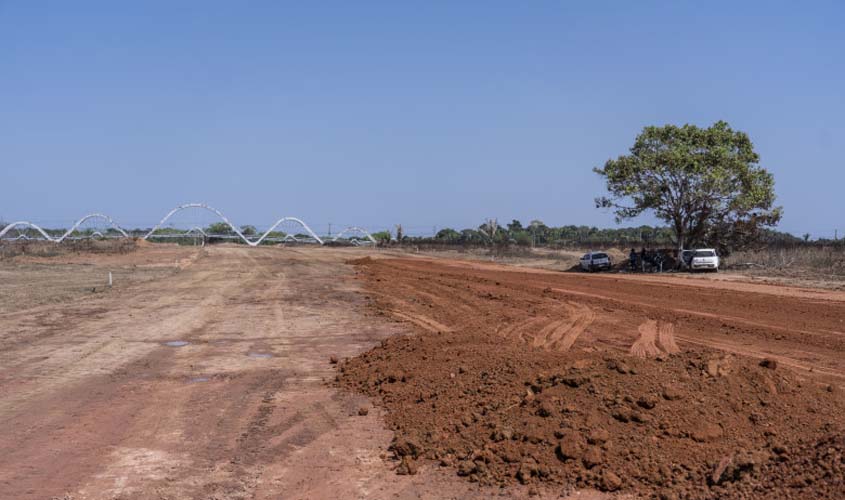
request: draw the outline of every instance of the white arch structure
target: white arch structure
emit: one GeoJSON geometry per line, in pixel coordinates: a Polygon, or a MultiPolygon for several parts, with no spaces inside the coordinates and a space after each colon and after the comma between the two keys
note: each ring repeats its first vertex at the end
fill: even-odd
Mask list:
{"type": "MultiPolygon", "coordinates": [[[[36,225],[30,222],[26,221],[17,221],[9,224],[3,228],[0,232],[0,239],[7,233],[14,228],[18,226],[27,226],[32,228],[38,231],[46,240],[50,241],[54,241],[43,229],[36,225]]],[[[21,239],[20,235],[19,237],[14,239],[21,239]]],[[[28,237],[23,239],[29,239],[28,237]]]]}
{"type": "MultiPolygon", "coordinates": [[[[73,224],[72,227],[59,237],[55,238],[50,237],[42,228],[28,221],[19,221],[9,224],[0,231],[0,239],[9,231],[15,227],[20,226],[27,226],[36,230],[48,241],[59,243],[70,237],[72,233],[78,229],[81,224],[92,218],[103,219],[113,228],[119,232],[122,236],[128,238],[128,234],[120,227],[109,216],[98,213],[93,213],[83,217],[73,224]]],[[[92,236],[98,235],[103,238],[103,234],[96,230],[92,236]]]]}
{"type": "MultiPolygon", "coordinates": [[[[124,237],[129,238],[129,235],[118,225],[115,222],[111,217],[100,213],[93,213],[84,216],[80,219],[66,232],[61,236],[53,241],[59,243],[71,235],[75,231],[77,230],[80,225],[90,219],[94,219],[95,218],[104,220],[114,229],[118,231],[124,237]]],[[[99,236],[103,236],[101,232],[99,236]]]]}
{"type": "Polygon", "coordinates": [[[300,243],[298,242],[304,241],[297,238],[293,235],[288,233],[284,237],[280,238],[276,237],[268,237],[263,241],[272,242],[278,242],[279,244],[291,242],[300,243]]]}
{"type": "Polygon", "coordinates": [[[344,235],[350,233],[357,234],[366,238],[370,240],[374,244],[378,243],[372,236],[369,232],[362,228],[356,226],[352,226],[346,228],[341,231],[334,237],[332,241],[336,241],[344,235]]]}
{"type": "MultiPolygon", "coordinates": [[[[295,222],[305,229],[308,234],[320,244],[324,244],[324,241],[312,231],[310,227],[305,222],[298,218],[294,217],[283,217],[274,223],[256,242],[254,246],[259,244],[273,231],[280,225],[286,222],[295,222]]],[[[294,241],[300,241],[294,236],[289,234],[285,236],[287,240],[289,235],[294,241]]]]}
{"type": "MultiPolygon", "coordinates": [[[[256,239],[250,239],[220,211],[206,204],[200,203],[186,203],[178,206],[166,214],[159,223],[143,236],[144,240],[154,237],[176,237],[200,234],[205,237],[214,236],[208,234],[200,227],[193,227],[185,233],[177,235],[166,234],[158,235],[153,234],[158,230],[174,215],[183,210],[194,208],[202,209],[213,213],[230,228],[237,236],[221,236],[219,237],[239,238],[248,245],[254,247],[259,245],[264,241],[279,241],[274,237],[269,237],[272,232],[282,224],[289,222],[297,223],[312,239],[321,245],[325,242],[301,219],[294,217],[284,217],[276,221],[269,229],[256,239]]],[[[123,229],[110,217],[101,213],[93,213],[84,216],[73,224],[65,233],[55,238],[50,236],[44,229],[29,221],[19,221],[13,222],[0,229],[0,240],[12,229],[23,226],[34,229],[47,241],[59,243],[67,239],[73,240],[81,238],[73,235],[83,223],[91,219],[101,219],[122,236],[129,239],[129,234],[123,229]]],[[[333,242],[346,233],[355,233],[365,237],[375,244],[375,239],[364,229],[357,227],[350,227],[345,229],[334,238],[333,242]]],[[[286,234],[280,241],[303,241],[292,234],[286,234]]],[[[91,235],[82,237],[109,237],[98,231],[94,231],[91,235]]],[[[22,234],[13,239],[38,239],[22,234]]]]}
{"type": "Polygon", "coordinates": [[[322,239],[303,221],[295,217],[284,217],[275,222],[269,229],[256,240],[251,240],[242,233],[239,228],[230,222],[222,212],[206,204],[196,203],[189,203],[180,205],[173,209],[154,227],[142,238],[146,240],[152,236],[154,232],[167,222],[173,215],[183,210],[194,208],[202,209],[210,212],[218,216],[225,224],[229,226],[236,235],[246,244],[253,247],[260,245],[265,238],[281,224],[289,221],[297,223],[304,228],[306,232],[320,244],[324,243],[322,239]]]}

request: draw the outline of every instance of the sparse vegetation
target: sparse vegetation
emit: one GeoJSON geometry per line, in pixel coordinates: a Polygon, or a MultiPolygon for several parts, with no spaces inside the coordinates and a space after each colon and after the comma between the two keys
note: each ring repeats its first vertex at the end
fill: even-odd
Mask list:
{"type": "Polygon", "coordinates": [[[764,247],[753,250],[740,251],[730,255],[725,261],[727,268],[738,270],[746,270],[753,273],[814,277],[845,278],[845,245],[839,244],[833,245],[807,244],[792,246],[764,247]]]}

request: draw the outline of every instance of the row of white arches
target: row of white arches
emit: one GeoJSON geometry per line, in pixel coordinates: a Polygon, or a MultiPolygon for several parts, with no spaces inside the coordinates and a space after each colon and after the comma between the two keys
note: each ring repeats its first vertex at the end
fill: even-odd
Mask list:
{"type": "MultiPolygon", "coordinates": [[[[79,227],[83,223],[91,219],[102,219],[114,229],[123,237],[129,238],[129,235],[112,220],[109,216],[98,213],[94,213],[85,216],[73,224],[71,228],[61,235],[57,237],[51,237],[44,229],[33,223],[26,221],[19,221],[13,222],[5,226],[0,232],[0,238],[3,238],[8,232],[17,227],[29,227],[35,230],[43,236],[43,239],[59,243],[69,238],[79,227]]],[[[30,239],[24,236],[19,239],[30,239]]]]}
{"type": "MultiPolygon", "coordinates": [[[[321,245],[326,244],[326,239],[319,236],[301,219],[294,217],[283,217],[279,219],[267,230],[256,238],[249,238],[220,211],[215,208],[203,203],[188,203],[177,206],[165,215],[158,224],[141,237],[146,241],[152,238],[171,237],[197,236],[210,237],[219,235],[209,235],[200,227],[193,227],[184,233],[172,234],[154,234],[172,217],[179,212],[189,209],[200,209],[210,212],[215,215],[233,231],[234,237],[253,247],[257,246],[266,241],[278,241],[270,236],[279,226],[285,223],[295,223],[303,229],[310,239],[321,245]]],[[[110,217],[100,213],[87,214],[72,225],[72,227],[59,236],[50,236],[44,229],[29,221],[16,221],[7,225],[0,230],[0,239],[12,240],[27,239],[39,239],[59,243],[69,239],[79,239],[74,234],[82,224],[91,219],[102,219],[119,237],[130,238],[129,234],[110,217]],[[14,228],[30,228],[36,231],[42,237],[31,238],[25,234],[21,234],[15,237],[6,237],[14,228]]],[[[335,242],[347,235],[354,235],[348,240],[354,244],[373,244],[377,242],[370,233],[364,229],[356,226],[350,226],[334,236],[331,241],[335,242]]],[[[293,235],[287,233],[280,241],[305,241],[293,235]]],[[[96,231],[85,237],[103,237],[102,232],[96,231]]]]}

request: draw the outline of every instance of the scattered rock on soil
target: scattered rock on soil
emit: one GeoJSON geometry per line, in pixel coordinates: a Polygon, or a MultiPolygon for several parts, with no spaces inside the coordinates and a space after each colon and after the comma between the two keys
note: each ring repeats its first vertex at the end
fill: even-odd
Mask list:
{"type": "Polygon", "coordinates": [[[557,452],[559,457],[563,460],[575,459],[576,460],[582,457],[584,447],[583,438],[579,433],[572,431],[563,434],[559,442],[557,452]]]}
{"type": "Polygon", "coordinates": [[[730,357],[722,355],[722,356],[712,358],[706,361],[705,366],[705,372],[712,377],[723,377],[729,375],[732,370],[730,357]]]}
{"type": "Polygon", "coordinates": [[[723,435],[723,429],[718,425],[709,422],[701,424],[695,426],[690,433],[690,437],[695,441],[700,442],[706,442],[713,441],[719,438],[723,435]]]}
{"type": "Polygon", "coordinates": [[[588,437],[588,443],[595,445],[599,445],[603,444],[609,440],[610,436],[609,432],[603,428],[594,428],[590,433],[588,437]]]}
{"type": "Polygon", "coordinates": [[[418,471],[416,463],[410,456],[403,456],[401,460],[399,465],[396,470],[396,473],[400,475],[415,475],[418,471]]]}
{"type": "Polygon", "coordinates": [[[665,400],[677,400],[683,398],[683,393],[681,389],[674,385],[667,385],[663,387],[662,394],[665,400]]]}
{"type": "Polygon", "coordinates": [[[777,368],[778,364],[776,360],[769,358],[764,358],[764,359],[760,361],[759,366],[773,370],[777,368]]]}
{"type": "Polygon", "coordinates": [[[606,491],[615,491],[619,489],[622,485],[622,481],[620,477],[612,471],[606,470],[602,475],[601,488],[606,491]]]}
{"type": "Polygon", "coordinates": [[[584,454],[583,459],[584,466],[588,468],[591,468],[597,465],[600,465],[603,461],[602,453],[600,448],[596,446],[590,446],[584,454]]]}
{"type": "Polygon", "coordinates": [[[637,404],[642,408],[649,410],[653,409],[657,404],[657,398],[649,395],[647,396],[643,396],[638,399],[637,404]]]}

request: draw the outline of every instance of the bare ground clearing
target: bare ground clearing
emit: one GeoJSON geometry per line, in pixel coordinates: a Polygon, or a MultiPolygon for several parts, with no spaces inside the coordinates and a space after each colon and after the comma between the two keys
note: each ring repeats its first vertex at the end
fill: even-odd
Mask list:
{"type": "Polygon", "coordinates": [[[326,387],[322,380],[335,376],[329,355],[353,356],[397,331],[397,325],[363,317],[362,299],[344,261],[351,253],[327,249],[307,250],[218,246],[202,249],[161,245],[122,255],[74,255],[43,259],[15,259],[0,265],[4,278],[0,303],[0,498],[144,499],[151,498],[465,498],[490,494],[434,468],[415,476],[397,476],[385,452],[393,434],[382,423],[380,411],[373,409],[364,417],[357,412],[368,400],[326,387]],[[103,283],[107,270],[115,271],[115,287],[91,293],[91,282],[103,283]],[[166,346],[169,341],[189,342],[181,347],[166,346]]]}
{"type": "Polygon", "coordinates": [[[445,467],[482,484],[557,484],[624,492],[647,498],[842,498],[845,493],[845,405],[840,390],[845,377],[845,298],[842,293],[746,283],[672,279],[655,276],[593,275],[521,269],[487,263],[421,258],[358,260],[360,276],[370,294],[373,311],[410,324],[420,335],[392,339],[341,366],[340,384],[377,398],[388,410],[388,422],[399,437],[394,450],[409,466],[421,458],[437,460],[445,467]]]}
{"type": "MultiPolygon", "coordinates": [[[[692,351],[697,344],[738,354],[742,360],[767,356],[795,369],[815,390],[844,380],[842,319],[845,298],[835,292],[655,277],[591,276],[509,268],[487,263],[413,259],[383,261],[380,276],[358,281],[346,260],[368,254],[366,250],[315,248],[292,249],[215,246],[202,249],[157,244],[122,255],[65,255],[52,258],[18,258],[0,263],[0,441],[0,498],[474,498],[497,495],[557,497],[569,487],[536,485],[480,486],[455,476],[452,469],[421,460],[417,475],[396,475],[388,452],[396,408],[387,416],[364,397],[327,387],[322,381],[336,375],[328,356],[355,357],[396,333],[473,330],[473,334],[526,346],[524,354],[555,363],[557,352],[585,352],[594,357],[607,350],[623,356],[692,351]],[[108,270],[115,274],[115,287],[102,289],[108,270]],[[366,307],[368,294],[379,305],[375,309],[366,307]],[[189,342],[181,347],[166,346],[169,341],[189,342]]],[[[842,397],[839,390],[833,403],[823,401],[815,410],[823,412],[842,397]]],[[[598,493],[582,491],[577,498],[594,498],[598,493]]],[[[433,352],[447,352],[437,341],[433,352]]]]}

